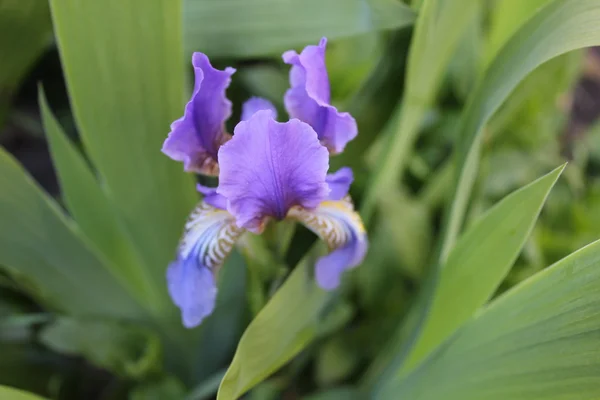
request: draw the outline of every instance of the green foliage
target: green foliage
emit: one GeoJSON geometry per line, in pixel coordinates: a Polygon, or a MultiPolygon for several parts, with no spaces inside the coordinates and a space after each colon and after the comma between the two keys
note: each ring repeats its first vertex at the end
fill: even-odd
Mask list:
{"type": "Polygon", "coordinates": [[[260,0],[225,0],[219,1],[185,0],[184,6],[186,54],[199,49],[213,57],[252,57],[269,55],[312,42],[317,42],[323,36],[333,39],[387,29],[398,29],[413,23],[414,13],[400,2],[393,0],[314,0],[294,1],[260,0]]]}
{"type": "Polygon", "coordinates": [[[5,386],[0,386],[0,399],[3,400],[43,400],[42,398],[31,393],[15,389],[5,386]]]}
{"type": "MultiPolygon", "coordinates": [[[[600,396],[598,359],[600,252],[600,236],[600,123],[590,128],[573,121],[580,93],[573,86],[600,76],[581,48],[600,44],[600,3],[596,0],[407,1],[385,0],[113,0],[85,2],[78,0],[0,0],[0,115],[14,105],[11,123],[39,104],[40,116],[26,114],[28,125],[42,125],[61,193],[55,198],[40,188],[48,184],[36,171],[30,137],[9,124],[0,152],[0,382],[59,400],[81,398],[126,399],[252,399],[300,398],[305,400],[370,399],[594,399],[600,396]],[[173,121],[180,117],[191,86],[187,75],[191,51],[207,52],[215,66],[233,65],[238,68],[227,94],[234,102],[232,121],[238,120],[240,102],[255,94],[274,101],[284,121],[283,95],[288,88],[288,67],[281,63],[279,52],[313,43],[328,36],[327,62],[334,106],[355,116],[360,133],[343,154],[331,158],[330,170],[352,166],[356,179],[351,192],[369,231],[369,251],[361,268],[347,273],[339,291],[327,293],[314,284],[314,261],[325,252],[310,232],[289,221],[269,224],[263,236],[245,235],[219,272],[217,307],[198,329],[185,331],[167,292],[164,273],[174,254],[186,217],[197,200],[193,177],[159,151],[173,121]],[[31,78],[26,78],[43,51],[51,50],[31,78]],[[564,166],[563,153],[572,153],[572,163],[564,166]],[[63,75],[68,97],[61,92],[63,75]]],[[[0,385],[0,399],[32,399],[36,396],[0,385]]]]}
{"type": "Polygon", "coordinates": [[[493,302],[468,323],[417,370],[396,385],[386,398],[451,399],[507,399],[523,400],[548,399],[591,399],[597,397],[600,387],[597,376],[599,358],[597,345],[600,316],[598,312],[600,276],[598,267],[600,260],[600,242],[595,242],[524,282],[493,302]]]}

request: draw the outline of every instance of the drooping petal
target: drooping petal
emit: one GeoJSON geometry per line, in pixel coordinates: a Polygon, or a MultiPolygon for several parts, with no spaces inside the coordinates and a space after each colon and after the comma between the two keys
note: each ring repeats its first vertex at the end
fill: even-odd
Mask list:
{"type": "Polygon", "coordinates": [[[237,227],[234,219],[227,211],[218,209],[202,201],[191,214],[186,224],[184,233],[178,251],[177,259],[169,267],[167,271],[167,280],[169,292],[173,302],[180,308],[184,326],[191,328],[200,324],[205,317],[211,314],[214,308],[217,294],[216,276],[220,267],[231,250],[237,238],[243,233],[243,229],[237,227]]]}
{"type": "Polygon", "coordinates": [[[276,119],[277,117],[277,111],[274,105],[268,100],[263,98],[257,97],[252,97],[242,104],[242,112],[241,119],[244,121],[250,119],[257,111],[264,110],[271,110],[273,114],[273,118],[276,119]]]}
{"type": "Polygon", "coordinates": [[[292,208],[288,216],[301,222],[324,240],[330,249],[330,253],[318,260],[315,266],[315,275],[318,285],[326,290],[332,290],[338,287],[344,271],[357,266],[361,263],[366,253],[368,245],[366,233],[359,215],[354,210],[351,200],[347,197],[339,201],[325,201],[316,209],[312,211],[296,207],[292,208]]]}
{"type": "Polygon", "coordinates": [[[231,76],[236,70],[232,68],[227,68],[223,71],[213,68],[207,56],[202,53],[194,53],[192,59],[195,75],[195,83],[192,96],[185,108],[183,117],[172,123],[168,138],[164,142],[162,151],[171,158],[184,163],[184,170],[210,175],[218,174],[217,154],[219,147],[230,137],[225,131],[225,121],[231,116],[231,102],[225,97],[225,92],[231,81],[231,76]]]}
{"type": "Polygon", "coordinates": [[[308,46],[299,54],[292,50],[284,53],[283,58],[285,63],[292,65],[290,72],[290,80],[291,88],[286,92],[284,100],[287,111],[292,118],[297,118],[311,125],[318,135],[320,141],[334,154],[342,152],[348,142],[355,138],[358,132],[356,121],[349,113],[340,113],[335,107],[330,104],[330,85],[325,63],[325,52],[327,40],[323,37],[318,46],[308,46]]]}
{"type": "Polygon", "coordinates": [[[328,197],[328,200],[341,200],[348,195],[349,189],[354,179],[352,170],[348,167],[344,167],[333,173],[327,175],[326,181],[331,191],[328,197]]]}
{"type": "Polygon", "coordinates": [[[329,189],[325,180],[328,167],[328,152],[319,142],[316,134],[310,126],[298,120],[281,123],[275,121],[270,110],[262,110],[255,113],[249,120],[240,122],[235,129],[233,138],[219,150],[220,169],[218,193],[226,197],[228,201],[228,210],[235,216],[238,225],[256,233],[261,233],[267,217],[283,219],[292,205],[310,209],[317,207],[328,195],[329,189]]]}

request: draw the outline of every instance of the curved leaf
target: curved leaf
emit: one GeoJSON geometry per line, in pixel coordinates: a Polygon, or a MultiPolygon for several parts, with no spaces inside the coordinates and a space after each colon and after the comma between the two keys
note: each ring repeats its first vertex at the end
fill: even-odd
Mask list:
{"type": "Polygon", "coordinates": [[[139,305],[109,272],[103,262],[86,243],[86,239],[79,235],[72,222],[67,219],[58,207],[33,181],[7,152],[0,148],[0,265],[4,265],[19,278],[25,278],[27,283],[32,285],[32,292],[42,298],[48,304],[74,315],[97,315],[141,319],[145,314],[139,305]]]}
{"type": "Polygon", "coordinates": [[[600,369],[600,349],[598,342],[600,335],[600,240],[574,253],[522,283],[503,295],[462,328],[459,332],[412,374],[392,388],[387,398],[394,399],[401,398],[425,400],[449,399],[474,400],[547,400],[596,399],[600,393],[600,381],[597,374],[600,369]]]}
{"type": "Polygon", "coordinates": [[[169,305],[164,277],[166,267],[173,257],[187,215],[197,200],[192,176],[183,173],[181,165],[169,159],[160,152],[161,146],[169,131],[169,124],[182,115],[184,96],[184,71],[181,32],[181,2],[177,0],[111,0],[84,2],[77,0],[50,0],[53,22],[74,116],[86,151],[102,179],[108,195],[145,262],[157,288],[162,288],[160,299],[169,305]]]}
{"type": "Polygon", "coordinates": [[[236,399],[287,362],[307,345],[317,335],[319,318],[329,297],[328,293],[316,286],[312,274],[316,252],[314,252],[300,263],[282,286],[246,329],[239,343],[233,360],[219,388],[217,399],[222,400],[236,399]]]}
{"type": "Polygon", "coordinates": [[[452,250],[441,272],[432,303],[418,338],[411,350],[402,368],[403,372],[411,370],[487,302],[497,289],[508,273],[530,234],[548,194],[563,170],[563,166],[504,198],[476,222],[460,239],[452,250]]]}
{"type": "Polygon", "coordinates": [[[39,100],[44,128],[60,183],[62,195],[70,212],[83,232],[103,254],[108,261],[107,266],[114,275],[139,299],[142,304],[156,304],[158,298],[145,269],[119,219],[86,162],[67,137],[50,109],[43,93],[40,89],[39,100]]]}
{"type": "Polygon", "coordinates": [[[463,114],[460,131],[462,135],[456,154],[456,177],[452,202],[448,213],[441,255],[442,260],[447,256],[455,241],[462,223],[477,169],[479,144],[483,127],[516,87],[530,72],[543,63],[557,56],[572,50],[600,44],[600,3],[594,0],[555,0],[536,14],[511,38],[497,55],[479,83],[477,89],[473,92],[468,105],[463,114]]]}

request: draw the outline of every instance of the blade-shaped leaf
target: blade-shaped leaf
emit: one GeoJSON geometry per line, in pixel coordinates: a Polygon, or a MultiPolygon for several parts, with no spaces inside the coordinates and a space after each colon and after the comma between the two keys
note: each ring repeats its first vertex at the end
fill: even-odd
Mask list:
{"type": "Polygon", "coordinates": [[[510,39],[494,59],[473,93],[463,114],[460,132],[462,133],[456,156],[456,176],[452,203],[446,217],[444,240],[441,252],[442,261],[448,254],[460,230],[477,170],[479,145],[483,127],[521,81],[538,66],[552,58],[572,50],[600,44],[600,3],[593,0],[555,0],[536,14],[510,39]]]}
{"type": "Polygon", "coordinates": [[[113,0],[84,2],[77,0],[50,0],[53,21],[74,115],[86,150],[102,178],[108,193],[131,236],[166,299],[164,275],[167,264],[171,260],[187,214],[193,207],[196,198],[192,178],[183,173],[181,165],[170,160],[160,152],[162,143],[169,131],[169,123],[182,115],[184,74],[181,33],[181,3],[175,0],[113,0]]]}
{"type": "Polygon", "coordinates": [[[317,334],[319,317],[329,296],[326,292],[316,286],[311,272],[316,258],[314,252],[300,263],[282,286],[246,329],[239,343],[233,360],[219,388],[218,400],[236,399],[287,362],[307,345],[317,334]]]}
{"type": "Polygon", "coordinates": [[[74,315],[99,315],[140,319],[144,314],[140,307],[109,272],[104,263],[86,243],[85,238],[79,235],[72,222],[68,220],[54,202],[45,195],[42,191],[7,152],[0,148],[0,264],[8,267],[10,271],[26,279],[26,283],[31,284],[34,293],[45,300],[46,304],[51,305],[74,315]]]}
{"type": "Polygon", "coordinates": [[[415,13],[410,8],[395,0],[298,0],[185,0],[184,7],[185,48],[187,53],[194,51],[201,51],[215,57],[227,56],[244,57],[267,55],[310,43],[316,43],[323,36],[333,39],[386,29],[396,29],[413,23],[415,13]]]}
{"type": "Polygon", "coordinates": [[[403,373],[412,369],[486,303],[496,290],[507,274],[530,234],[548,194],[564,168],[562,166],[523,188],[509,195],[492,208],[463,235],[451,252],[441,272],[432,303],[419,337],[412,348],[402,368],[403,373]]]}
{"type": "Polygon", "coordinates": [[[600,348],[598,344],[600,337],[600,240],[576,252],[522,283],[499,298],[466,325],[422,366],[392,389],[387,398],[394,399],[401,398],[427,400],[447,399],[474,400],[543,400],[596,399],[600,391],[600,348]]]}
{"type": "Polygon", "coordinates": [[[17,389],[6,386],[0,386],[0,400],[43,400],[43,398],[37,395],[17,389]]]}
{"type": "Polygon", "coordinates": [[[107,265],[115,276],[144,304],[155,304],[159,298],[154,292],[156,291],[148,277],[143,265],[119,219],[86,162],[64,133],[61,127],[49,108],[44,95],[40,90],[39,99],[43,123],[53,160],[59,179],[63,196],[69,210],[83,232],[104,255],[108,261],[107,265]]]}

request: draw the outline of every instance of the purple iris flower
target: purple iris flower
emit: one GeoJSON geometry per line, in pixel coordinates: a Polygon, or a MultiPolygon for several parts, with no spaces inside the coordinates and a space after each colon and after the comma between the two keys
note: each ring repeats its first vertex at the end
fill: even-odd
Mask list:
{"type": "Polygon", "coordinates": [[[340,113],[329,104],[329,84],[324,62],[325,39],[317,46],[308,46],[300,55],[286,51],[284,59],[293,65],[290,73],[292,87],[286,95],[286,106],[293,119],[285,123],[277,122],[275,107],[265,99],[251,98],[242,107],[242,121],[235,126],[233,137],[224,131],[224,122],[231,114],[231,104],[224,95],[234,69],[220,71],[213,68],[204,54],[194,53],[193,60],[196,76],[194,92],[182,118],[173,123],[171,132],[162,149],[172,159],[183,162],[185,170],[208,174],[218,174],[220,184],[215,188],[197,185],[204,198],[188,218],[175,261],[168,266],[167,277],[169,292],[174,302],[181,309],[183,324],[187,327],[195,327],[214,310],[217,290],[216,279],[220,267],[240,236],[248,231],[259,235],[269,221],[292,219],[302,223],[323,239],[330,249],[329,254],[319,259],[314,267],[317,284],[328,291],[337,288],[344,271],[361,263],[367,248],[366,232],[348,194],[353,175],[349,168],[343,168],[332,174],[328,174],[330,153],[339,152],[356,134],[356,125],[350,114],[340,113]]]}

